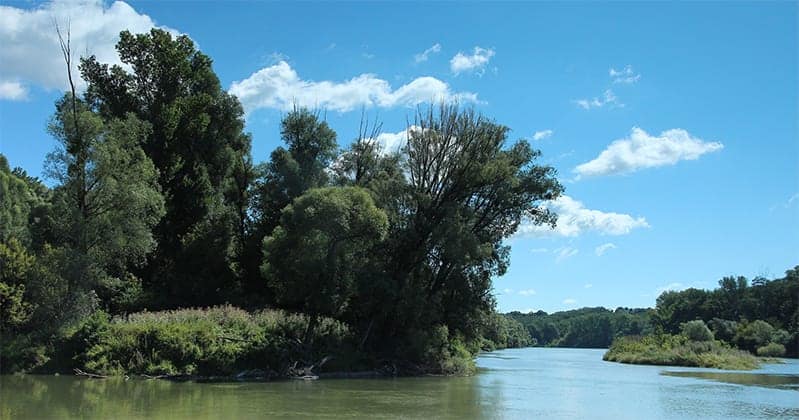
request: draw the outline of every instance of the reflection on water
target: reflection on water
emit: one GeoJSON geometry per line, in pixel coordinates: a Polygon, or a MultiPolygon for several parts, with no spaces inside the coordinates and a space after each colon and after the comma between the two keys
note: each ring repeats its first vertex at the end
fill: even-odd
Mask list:
{"type": "Polygon", "coordinates": [[[769,365],[753,374],[721,372],[704,369],[688,369],[625,365],[601,361],[602,350],[533,348],[501,351],[483,355],[478,359],[479,373],[473,377],[457,378],[436,377],[358,380],[289,381],[265,383],[180,383],[152,380],[93,380],[68,376],[0,376],[0,418],[162,418],[166,419],[259,418],[509,418],[716,418],[745,417],[750,418],[799,417],[799,399],[796,394],[799,362],[791,361],[783,365],[769,365]]]}
{"type": "Polygon", "coordinates": [[[783,389],[793,389],[799,391],[799,375],[789,375],[737,372],[697,371],[664,371],[661,375],[680,377],[690,377],[734,384],[765,387],[783,389]]]}

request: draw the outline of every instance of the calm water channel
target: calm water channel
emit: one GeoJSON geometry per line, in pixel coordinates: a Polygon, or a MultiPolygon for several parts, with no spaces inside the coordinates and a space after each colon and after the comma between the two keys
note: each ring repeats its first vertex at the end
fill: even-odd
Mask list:
{"type": "Polygon", "coordinates": [[[623,365],[601,361],[603,350],[530,348],[499,351],[478,358],[479,373],[473,377],[457,378],[434,377],[367,380],[323,380],[314,382],[292,381],[265,383],[179,383],[138,380],[93,380],[64,376],[0,376],[0,418],[93,418],[236,419],[259,418],[501,418],[514,419],[543,418],[631,418],[635,419],[680,418],[799,418],[799,362],[792,360],[748,373],[732,373],[713,370],[623,365]]]}

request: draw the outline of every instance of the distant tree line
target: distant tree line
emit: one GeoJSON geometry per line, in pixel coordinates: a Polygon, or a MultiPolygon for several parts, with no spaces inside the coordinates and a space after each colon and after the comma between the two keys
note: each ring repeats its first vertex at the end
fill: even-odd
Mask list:
{"type": "MultiPolygon", "coordinates": [[[[346,323],[359,350],[374,360],[401,360],[428,370],[449,370],[446,358],[474,353],[493,318],[492,277],[504,275],[509,263],[509,246],[504,242],[525,218],[532,223],[554,225],[557,217],[540,204],[558,197],[562,190],[553,168],[537,163],[540,153],[523,140],[509,142],[508,128],[471,111],[443,104],[416,111],[407,143],[399,152],[383,150],[375,140],[379,127],[363,127],[348,146],[340,148],[337,135],[317,112],[298,107],[286,113],[280,124],[283,143],[263,162],[254,164],[240,102],[222,88],[208,57],[187,37],[155,29],[145,35],[122,32],[116,48],[125,67],[102,64],[94,57],[81,58],[79,69],[88,86],[82,96],[73,88],[57,102],[48,129],[59,145],[47,158],[45,174],[53,181],[52,188],[0,158],[0,301],[2,308],[0,368],[19,371],[46,364],[71,333],[99,311],[121,319],[134,312],[231,304],[252,310],[270,307],[308,315],[300,339],[312,346],[318,324],[327,317],[346,323]]],[[[68,36],[61,41],[68,67],[71,59],[68,36]]]]}
{"type": "Polygon", "coordinates": [[[526,314],[516,311],[505,314],[510,318],[520,322],[528,331],[535,345],[542,346],[588,348],[608,348],[615,338],[623,336],[648,334],[652,329],[651,320],[652,309],[641,309],[619,308],[612,310],[601,307],[596,307],[557,312],[550,314],[543,311],[531,312],[526,314]]]}

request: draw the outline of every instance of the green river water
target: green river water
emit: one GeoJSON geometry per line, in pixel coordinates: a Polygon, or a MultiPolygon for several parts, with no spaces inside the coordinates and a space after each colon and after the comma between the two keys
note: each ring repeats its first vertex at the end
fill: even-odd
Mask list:
{"type": "Polygon", "coordinates": [[[478,359],[479,372],[471,377],[433,377],[386,379],[334,379],[315,381],[285,381],[266,383],[181,383],[153,380],[93,380],[68,376],[0,376],[0,419],[47,418],[79,418],[116,419],[140,418],[181,419],[321,418],[458,418],[505,418],[510,419],[559,418],[654,419],[667,418],[799,418],[799,362],[787,359],[785,364],[771,364],[752,372],[729,372],[701,369],[625,365],[601,361],[604,350],[580,349],[529,348],[499,351],[485,354],[478,359]]]}

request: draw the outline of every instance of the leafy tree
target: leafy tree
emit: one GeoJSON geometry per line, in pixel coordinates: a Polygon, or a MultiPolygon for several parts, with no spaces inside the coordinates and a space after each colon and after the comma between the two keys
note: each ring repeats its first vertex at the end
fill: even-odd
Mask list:
{"type": "Polygon", "coordinates": [[[284,307],[303,311],[311,316],[311,322],[308,327],[310,333],[319,315],[340,316],[351,303],[359,279],[361,260],[366,258],[375,245],[384,238],[387,230],[387,220],[384,212],[376,207],[368,193],[362,189],[354,187],[311,189],[283,210],[280,224],[264,242],[265,261],[261,268],[269,285],[274,288],[278,303],[284,307]]]}
{"type": "Polygon", "coordinates": [[[711,341],[715,339],[712,332],[702,320],[694,320],[682,324],[681,329],[681,333],[687,338],[692,341],[711,341]]]}
{"type": "Polygon", "coordinates": [[[773,335],[774,337],[775,329],[769,323],[761,320],[754,320],[756,321],[741,325],[738,330],[734,339],[738,347],[754,352],[755,352],[758,347],[764,346],[771,342],[773,335]]]}
{"type": "Polygon", "coordinates": [[[252,189],[252,205],[251,209],[253,216],[245,253],[245,290],[249,293],[263,293],[263,282],[259,274],[259,267],[262,261],[262,240],[271,233],[280,222],[282,210],[309,189],[327,186],[328,182],[327,169],[335,155],[337,149],[336,134],[317,114],[305,108],[295,108],[281,120],[281,137],[287,148],[279,147],[273,151],[269,162],[259,165],[255,170],[256,177],[252,189]]]}
{"type": "Polygon", "coordinates": [[[64,247],[63,257],[69,259],[62,264],[68,268],[59,274],[68,281],[68,290],[79,294],[93,289],[106,299],[105,293],[118,288],[129,268],[144,263],[146,255],[156,246],[151,230],[163,214],[163,200],[157,182],[157,171],[139,146],[151,128],[130,113],[125,118],[106,121],[68,94],[56,104],[56,113],[48,129],[59,143],[59,147],[48,156],[47,173],[60,184],[54,189],[53,204],[53,217],[58,227],[52,239],[54,245],[64,247]]]}
{"type": "MultiPolygon", "coordinates": [[[[523,140],[507,145],[508,129],[470,111],[459,111],[456,107],[442,106],[419,114],[403,151],[399,171],[407,180],[406,184],[389,181],[394,187],[380,190],[389,194],[376,199],[389,213],[390,235],[380,259],[384,262],[377,271],[385,278],[380,289],[370,296],[373,302],[379,302],[379,310],[371,314],[371,320],[380,324],[379,333],[386,337],[401,336],[436,325],[446,325],[450,334],[472,339],[478,332],[483,314],[490,312],[494,303],[490,293],[492,277],[504,274],[508,264],[508,248],[502,241],[513,234],[524,218],[535,224],[554,223],[556,217],[540,205],[543,201],[556,198],[562,189],[555,179],[554,168],[534,164],[540,153],[523,140]]],[[[391,346],[392,340],[375,338],[375,345],[391,346]]],[[[362,173],[378,172],[366,167],[362,173]]]]}
{"type": "Polygon", "coordinates": [[[203,305],[218,303],[237,290],[236,277],[239,273],[242,236],[247,223],[248,189],[252,176],[249,136],[243,132],[243,110],[237,99],[223,90],[212,68],[212,59],[197,50],[188,36],[173,37],[166,31],[154,29],[147,34],[121,33],[117,48],[121,61],[133,70],[129,73],[121,67],[102,64],[93,57],[83,59],[80,66],[83,77],[88,83],[87,98],[92,108],[97,109],[104,119],[125,119],[130,112],[153,127],[142,141],[142,148],[158,170],[158,180],[166,200],[166,214],[154,230],[158,247],[143,270],[145,285],[154,300],[160,300],[160,306],[203,305]]]}
{"type": "Polygon", "coordinates": [[[28,274],[35,262],[35,258],[27,252],[18,240],[12,237],[5,242],[0,242],[0,335],[4,335],[26,323],[30,317],[34,306],[25,296],[25,285],[28,274]]]}

